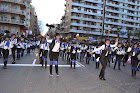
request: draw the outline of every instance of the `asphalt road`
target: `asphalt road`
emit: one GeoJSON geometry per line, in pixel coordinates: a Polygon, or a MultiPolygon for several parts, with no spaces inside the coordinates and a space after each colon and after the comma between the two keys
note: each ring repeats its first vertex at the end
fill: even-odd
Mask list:
{"type": "MultiPolygon", "coordinates": [[[[19,60],[17,60],[15,65],[11,65],[12,59],[13,58],[9,57],[8,65],[8,69],[4,70],[3,68],[2,70],[2,59],[0,59],[0,93],[139,93],[140,87],[140,71],[136,73],[138,74],[137,75],[136,79],[132,78],[131,75],[131,66],[127,64],[126,65],[125,67],[121,66],[121,70],[113,70],[113,64],[111,64],[111,67],[107,67],[105,76],[107,81],[103,81],[98,78],[98,77],[100,70],[96,69],[95,68],[95,62],[91,61],[90,60],[90,65],[85,64],[85,62],[78,62],[77,67],[76,69],[70,69],[70,66],[64,61],[62,61],[61,57],[59,60],[59,72],[60,76],[56,78],[55,71],[53,68],[54,77],[49,76],[49,67],[47,69],[43,68],[41,68],[41,66],[38,61],[38,54],[34,54],[33,52],[29,55],[24,55],[24,57],[19,60]]],[[[48,65],[49,66],[49,62],[48,65]]]]}

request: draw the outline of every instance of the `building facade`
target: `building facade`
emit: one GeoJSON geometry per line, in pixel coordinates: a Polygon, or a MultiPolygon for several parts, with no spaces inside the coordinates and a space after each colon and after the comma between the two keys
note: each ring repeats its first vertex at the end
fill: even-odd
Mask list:
{"type": "MultiPolygon", "coordinates": [[[[69,35],[74,36],[74,35],[79,33],[81,37],[82,36],[91,36],[97,40],[102,33],[103,14],[103,10],[104,0],[66,0],[66,6],[65,4],[66,9],[65,10],[65,14],[62,18],[61,26],[62,33],[66,36],[69,35]]],[[[132,31],[132,33],[136,30],[140,28],[140,1],[138,0],[106,0],[105,13],[105,26],[104,24],[105,29],[104,31],[104,35],[108,35],[105,33],[108,32],[109,28],[111,30],[109,36],[112,37],[117,37],[118,29],[120,30],[119,35],[120,33],[120,38],[121,37],[127,38],[128,29],[132,31]],[[122,32],[123,34],[122,36],[121,34],[122,32]]]]}
{"type": "Polygon", "coordinates": [[[9,30],[11,34],[16,33],[17,31],[22,34],[23,34],[24,28],[28,29],[30,26],[30,6],[31,0],[0,0],[0,33],[4,33],[5,30],[9,30]]]}
{"type": "Polygon", "coordinates": [[[37,14],[36,14],[34,6],[31,6],[31,11],[30,15],[31,21],[30,19],[31,26],[30,24],[30,29],[33,33],[35,35],[36,34],[40,34],[40,32],[38,22],[37,14]]]}

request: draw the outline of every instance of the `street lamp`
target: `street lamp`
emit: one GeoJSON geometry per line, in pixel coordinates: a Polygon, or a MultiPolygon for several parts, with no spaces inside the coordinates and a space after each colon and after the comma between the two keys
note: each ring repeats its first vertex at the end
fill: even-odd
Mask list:
{"type": "Polygon", "coordinates": [[[104,29],[105,19],[105,15],[106,11],[105,10],[106,4],[106,0],[104,0],[103,13],[103,17],[102,30],[102,38],[103,40],[104,33],[104,29]]]}

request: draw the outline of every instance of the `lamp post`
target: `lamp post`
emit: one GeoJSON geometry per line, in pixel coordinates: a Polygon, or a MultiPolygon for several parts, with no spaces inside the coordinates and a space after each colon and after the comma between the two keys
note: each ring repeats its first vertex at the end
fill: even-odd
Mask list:
{"type": "Polygon", "coordinates": [[[102,38],[103,40],[104,32],[104,27],[105,21],[105,17],[106,9],[105,11],[106,4],[106,0],[104,0],[103,13],[103,17],[102,30],[102,38]]]}

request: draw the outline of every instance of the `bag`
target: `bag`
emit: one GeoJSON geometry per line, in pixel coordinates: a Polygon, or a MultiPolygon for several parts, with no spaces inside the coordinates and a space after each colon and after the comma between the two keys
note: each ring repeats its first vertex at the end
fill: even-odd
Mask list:
{"type": "Polygon", "coordinates": [[[130,64],[131,64],[131,56],[129,56],[127,63],[130,64]]]}

